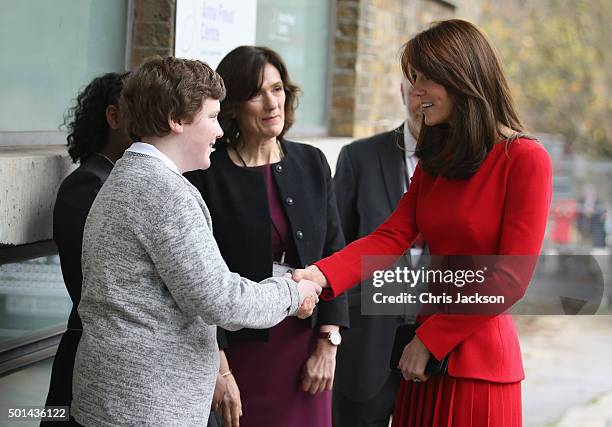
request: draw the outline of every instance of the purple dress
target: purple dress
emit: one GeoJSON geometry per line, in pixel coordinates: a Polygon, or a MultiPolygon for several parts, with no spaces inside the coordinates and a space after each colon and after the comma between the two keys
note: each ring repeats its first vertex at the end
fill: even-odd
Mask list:
{"type": "MultiPolygon", "coordinates": [[[[303,320],[293,317],[289,317],[270,330],[268,341],[232,341],[229,349],[225,350],[229,364],[240,390],[243,412],[240,422],[241,427],[331,427],[331,392],[325,391],[312,395],[301,390],[302,371],[317,342],[318,329],[311,329],[309,319],[303,320]]],[[[266,165],[251,169],[261,170],[265,181],[272,224],[272,245],[273,259],[280,260],[283,252],[287,251],[289,225],[272,174],[272,165],[266,165]]]]}

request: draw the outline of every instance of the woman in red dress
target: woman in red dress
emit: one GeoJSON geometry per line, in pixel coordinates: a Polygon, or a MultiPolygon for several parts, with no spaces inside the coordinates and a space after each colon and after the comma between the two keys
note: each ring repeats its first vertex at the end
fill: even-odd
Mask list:
{"type": "MultiPolygon", "coordinates": [[[[459,20],[437,22],[407,42],[403,49],[401,63],[404,74],[413,82],[415,94],[420,97],[424,120],[416,151],[420,160],[409,188],[388,220],[372,233],[310,267],[297,271],[295,276],[311,278],[326,287],[327,297],[334,297],[361,281],[361,258],[367,255],[402,255],[421,232],[429,246],[432,255],[526,255],[536,258],[541,249],[552,192],[551,160],[538,142],[524,135],[498,58],[484,35],[472,24],[459,20]]],[[[524,378],[519,342],[512,318],[506,314],[469,315],[433,314],[419,317],[416,335],[405,348],[399,366],[404,377],[397,397],[393,418],[393,426],[518,426],[522,425],[521,382],[524,378]],[[440,360],[448,355],[448,373],[427,377],[424,370],[431,355],[440,360]]],[[[487,278],[493,284],[503,281],[513,284],[516,294],[522,295],[529,280],[518,280],[514,275],[499,272],[487,278]]]]}

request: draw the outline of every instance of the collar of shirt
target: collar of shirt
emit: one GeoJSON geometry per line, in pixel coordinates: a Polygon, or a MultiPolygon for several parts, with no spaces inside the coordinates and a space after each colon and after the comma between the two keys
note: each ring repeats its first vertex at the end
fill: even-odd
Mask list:
{"type": "Polygon", "coordinates": [[[414,156],[414,154],[416,147],[416,141],[410,132],[407,121],[405,121],[404,124],[403,128],[404,132],[404,147],[408,156],[414,156]]]}
{"type": "Polygon", "coordinates": [[[177,174],[181,175],[177,167],[171,159],[154,146],[150,144],[141,142],[134,142],[126,151],[142,154],[154,157],[160,159],[166,166],[177,174]]]}
{"type": "Polygon", "coordinates": [[[418,159],[415,155],[416,141],[410,132],[406,121],[404,124],[404,171],[406,180],[405,180],[403,188],[404,188],[404,193],[407,189],[407,185],[408,181],[412,178],[418,162],[418,159]]]}

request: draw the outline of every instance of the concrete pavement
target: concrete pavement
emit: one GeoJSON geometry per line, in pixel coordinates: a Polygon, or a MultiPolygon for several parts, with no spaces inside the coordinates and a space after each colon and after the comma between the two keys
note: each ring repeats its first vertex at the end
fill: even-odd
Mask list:
{"type": "Polygon", "coordinates": [[[526,379],[523,383],[523,397],[524,425],[528,427],[555,426],[612,427],[612,356],[612,316],[515,316],[520,338],[526,375],[526,379]]]}

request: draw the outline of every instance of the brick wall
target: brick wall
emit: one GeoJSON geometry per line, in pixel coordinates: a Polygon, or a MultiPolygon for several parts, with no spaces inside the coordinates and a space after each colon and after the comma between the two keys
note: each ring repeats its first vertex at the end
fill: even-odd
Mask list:
{"type": "Polygon", "coordinates": [[[157,55],[163,56],[172,55],[174,51],[174,30],[176,2],[175,0],[133,0],[133,15],[132,38],[130,53],[130,68],[132,69],[138,66],[146,58],[150,56],[157,55]]]}
{"type": "Polygon", "coordinates": [[[334,56],[332,62],[331,117],[330,135],[362,137],[390,129],[403,121],[405,113],[400,94],[401,70],[399,64],[399,55],[401,47],[411,36],[423,28],[431,21],[450,18],[456,15],[463,2],[459,1],[449,2],[437,0],[337,0],[336,13],[336,26],[334,36],[334,56]]]}
{"type": "MultiPolygon", "coordinates": [[[[331,60],[330,123],[329,136],[362,137],[390,129],[403,121],[405,113],[400,94],[401,71],[399,65],[399,54],[401,46],[415,33],[422,29],[431,21],[460,16],[477,21],[480,0],[335,0],[335,27],[332,34],[334,47],[331,60]]],[[[174,50],[175,14],[176,0],[133,0],[133,20],[130,53],[130,67],[134,68],[150,55],[172,55],[174,50]]]]}

